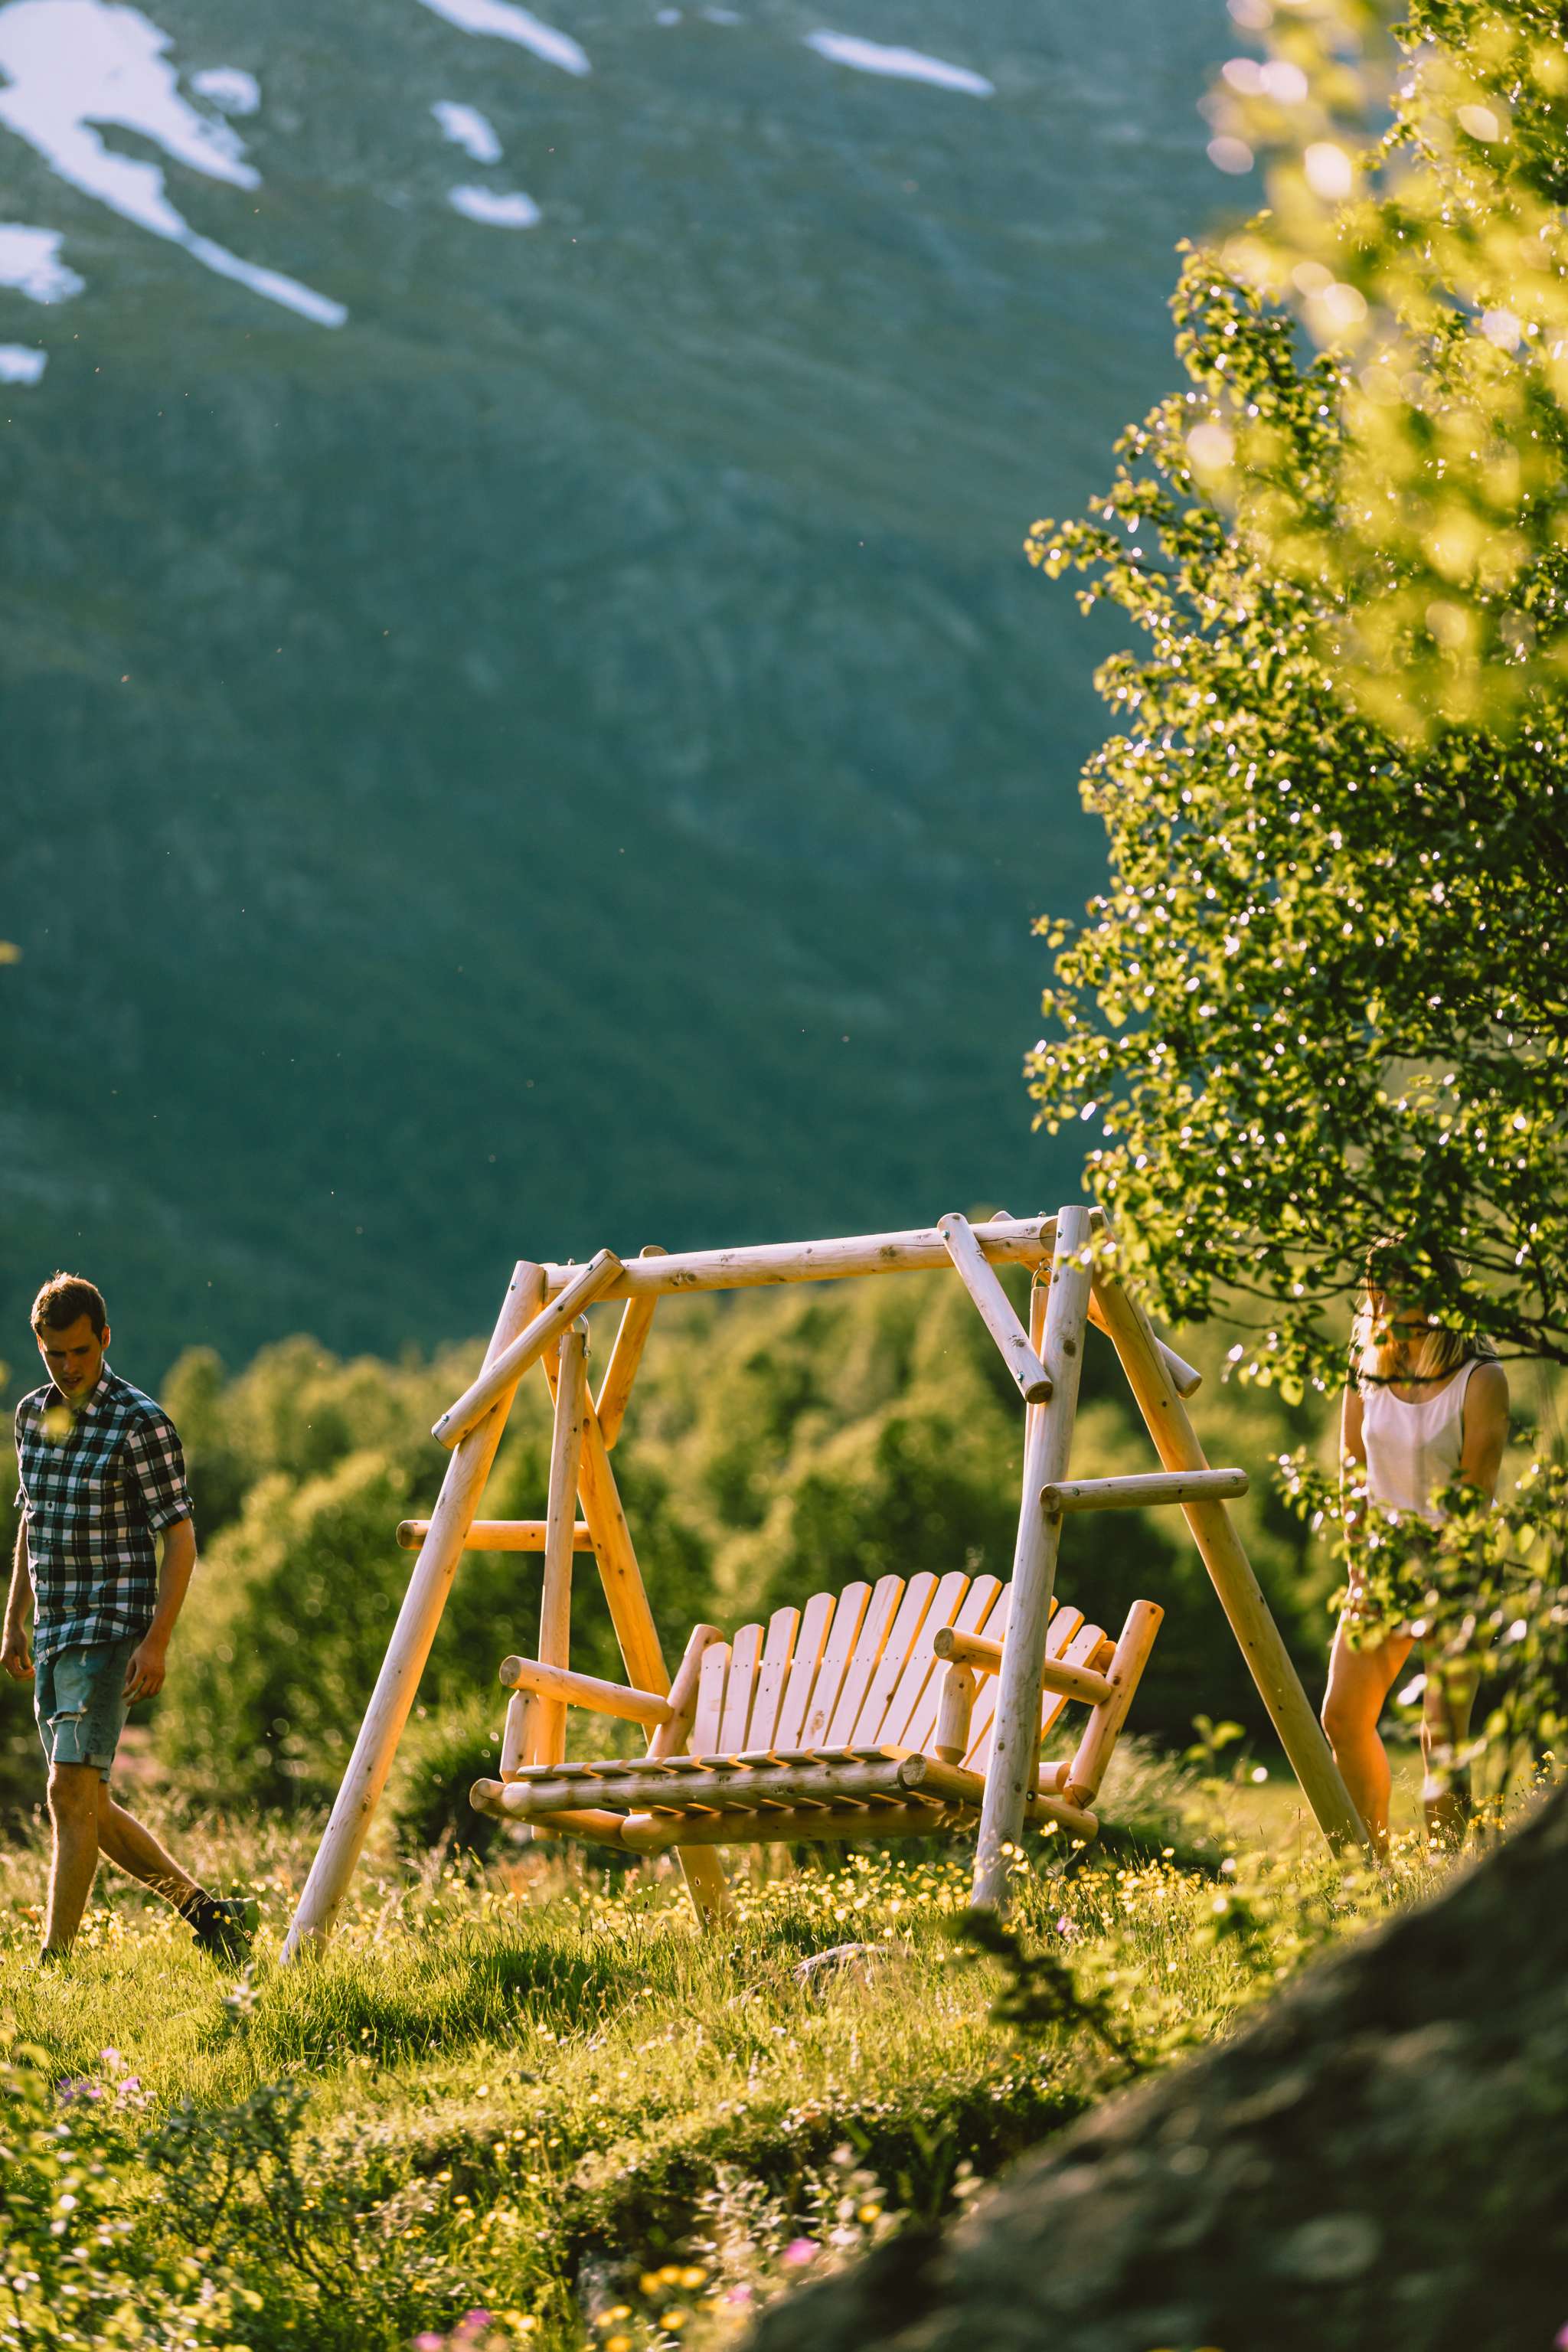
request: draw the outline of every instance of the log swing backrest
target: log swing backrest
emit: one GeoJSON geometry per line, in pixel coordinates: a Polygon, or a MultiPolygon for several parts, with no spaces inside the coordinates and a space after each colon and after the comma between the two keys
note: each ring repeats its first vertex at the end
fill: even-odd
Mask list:
{"type": "MultiPolygon", "coordinates": [[[[693,1759],[887,1747],[927,1753],[934,1743],[943,1669],[932,1645],[944,1626],[1000,1643],[1005,1632],[1011,1589],[989,1574],[973,1578],[956,1572],[850,1583],[837,1595],[814,1594],[803,1610],[781,1608],[765,1623],[742,1625],[729,1641],[712,1641],[703,1653],[698,1702],[686,1752],[693,1759]]],[[[1108,1661],[1114,1645],[1074,1608],[1056,1605],[1047,1622],[1047,1655],[1057,1663],[1099,1667],[1108,1661]]],[[[983,1774],[990,1759],[997,1681],[987,1674],[977,1690],[963,1768],[983,1774]]],[[[1067,1701],[1048,1690],[1043,1695],[1041,1737],[1047,1735],[1067,1701]]]]}

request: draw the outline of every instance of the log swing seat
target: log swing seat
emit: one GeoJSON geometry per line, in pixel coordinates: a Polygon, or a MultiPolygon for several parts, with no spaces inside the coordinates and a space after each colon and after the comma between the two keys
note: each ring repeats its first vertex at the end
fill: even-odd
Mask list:
{"type": "Polygon", "coordinates": [[[622,1259],[605,1249],[584,1265],[519,1263],[479,1376],[434,1425],[452,1456],[432,1516],[401,1524],[396,1540],[418,1553],[379,1677],[283,1950],[286,1961],[324,1945],[342,1905],[465,1549],[542,1553],[538,1656],[503,1662],[508,1704],[499,1778],[475,1784],[474,1806],[544,1835],[579,1836],[637,1854],[676,1853],[700,1918],[720,1921],[729,1906],[720,1847],[976,1832],[973,1901],[1002,1908],[1025,1826],[1093,1838],[1100,1787],[1163,1617],[1154,1601],[1136,1601],[1114,1638],[1054,1593],[1064,1522],[1100,1510],[1174,1505],[1184,1515],[1307,1801],[1332,1847],[1364,1842],[1364,1833],[1225,1507],[1247,1475],[1208,1466],[1184,1406],[1200,1375],[1159,1339],[1117,1272],[1115,1238],[1101,1213],[1075,1205],[1052,1217],[942,1218],[936,1226],[889,1234],[622,1259]],[[610,1461],[658,1300],[679,1293],[941,1269],[959,1278],[1000,1351],[1024,1406],[1023,1477],[1012,1575],[892,1575],[816,1594],[725,1636],[708,1623],[693,1628],[671,1683],[610,1461]],[[1163,1466],[1136,1475],[1074,1480],[1068,1475],[1083,1349],[1091,1323],[1110,1339],[1163,1466]],[[518,1381],[536,1366],[550,1386],[554,1417],[543,1517],[500,1522],[477,1516],[518,1381]],[[586,1551],[596,1564],[625,1666],[624,1684],[575,1672],[569,1662],[574,1555],[586,1551]],[[566,1760],[567,1709],[576,1706],[645,1727],[646,1756],[574,1763],[566,1760]],[[587,1307],[626,1302],[598,1395],[589,1388],[587,1307]],[[1026,1329],[996,1275],[998,1264],[1035,1270],[1026,1329]],[[1055,1761],[1040,1756],[1069,1705],[1088,1711],[1055,1761]]]}
{"type": "MultiPolygon", "coordinates": [[[[531,1753],[526,1703],[557,1696],[592,1710],[643,1720],[663,1737],[658,1754],[625,1761],[515,1764],[473,1787],[478,1811],[647,1854],[698,1843],[727,1845],[893,1837],[972,1828],[978,1817],[994,1738],[997,1681],[1012,1590],[991,1576],[923,1574],[853,1584],[740,1629],[730,1643],[711,1625],[694,1628],[668,1698],[557,1675],[534,1661],[509,1657],[500,1670],[503,1686],[526,1696],[515,1749],[531,1753]]],[[[1025,1801],[1025,1823],[1093,1837],[1099,1826],[1091,1807],[1163,1612],[1140,1601],[1115,1642],[1072,1608],[1052,1607],[1042,1673],[1040,1738],[1045,1740],[1071,1699],[1089,1704],[1089,1723],[1068,1759],[1043,1767],[1025,1801]]]]}

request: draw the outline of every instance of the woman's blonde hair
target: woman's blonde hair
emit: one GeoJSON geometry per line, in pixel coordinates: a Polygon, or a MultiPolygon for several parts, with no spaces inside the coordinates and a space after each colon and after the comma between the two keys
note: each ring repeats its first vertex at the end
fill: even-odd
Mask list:
{"type": "Polygon", "coordinates": [[[1449,1294],[1460,1290],[1460,1275],[1455,1261],[1438,1247],[1425,1251],[1428,1271],[1421,1272],[1404,1236],[1394,1235],[1376,1239],[1367,1252],[1361,1298],[1352,1330],[1352,1357],[1360,1381],[1369,1384],[1440,1385],[1469,1360],[1496,1359],[1497,1349],[1489,1338],[1431,1315],[1426,1334],[1405,1359],[1396,1357],[1394,1341],[1373,1302],[1378,1299],[1417,1303],[1434,1276],[1449,1294]]]}

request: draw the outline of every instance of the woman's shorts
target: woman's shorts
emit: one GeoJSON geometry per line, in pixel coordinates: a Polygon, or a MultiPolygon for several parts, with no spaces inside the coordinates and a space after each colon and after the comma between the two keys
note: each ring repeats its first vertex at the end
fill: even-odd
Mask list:
{"type": "Polygon", "coordinates": [[[143,1636],[138,1633],[110,1641],[66,1647],[35,1662],[35,1711],[44,1751],[49,1763],[95,1766],[107,1781],[129,1710],[123,1686],[129,1663],[143,1636]]]}

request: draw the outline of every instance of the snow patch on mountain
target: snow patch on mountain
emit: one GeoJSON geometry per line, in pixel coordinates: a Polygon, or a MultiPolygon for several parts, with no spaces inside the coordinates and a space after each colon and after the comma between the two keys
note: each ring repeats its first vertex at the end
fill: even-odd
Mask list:
{"type": "Polygon", "coordinates": [[[523,192],[499,192],[479,186],[464,185],[449,190],[448,201],[454,209],[468,218],[485,225],[518,228],[535,226],[542,217],[540,206],[523,192]]]}
{"type": "Polygon", "coordinates": [[[477,108],[457,101],[441,100],[434,103],[430,110],[447,140],[463,148],[471,159],[482,164],[492,164],[502,159],[502,144],[489,120],[477,108]]]}
{"type": "Polygon", "coordinates": [[[256,78],[242,68],[217,67],[199,71],[190,77],[190,87],[225,113],[245,117],[257,113],[261,104],[260,86],[256,78]]]}
{"type": "Polygon", "coordinates": [[[422,5],[465,32],[510,41],[526,48],[547,62],[574,75],[586,75],[593,69],[585,51],[571,37],[548,25],[513,0],[422,0],[422,5]]]}
{"type": "Polygon", "coordinates": [[[84,290],[85,280],[58,259],[62,233],[21,224],[0,224],[0,286],[11,287],[33,301],[47,306],[65,301],[84,290]]]}
{"type": "Polygon", "coordinates": [[[994,85],[980,74],[908,47],[879,44],[858,37],[820,29],[804,37],[806,46],[831,61],[865,73],[914,80],[986,98],[994,94],[994,85]]]}
{"type": "Polygon", "coordinates": [[[279,273],[249,263],[195,230],[167,196],[164,173],[157,164],[108,147],[95,124],[118,125],[156,144],[171,160],[243,190],[258,187],[260,174],[244,160],[244,143],[227,123],[204,115],[179,92],[176,68],[165,59],[173,40],[138,9],[109,0],[14,0],[0,8],[0,72],[9,79],[0,89],[0,121],[30,144],[58,175],[129,221],[184,249],[205,267],[321,325],[341,327],[348,316],[344,306],[279,273]]]}

